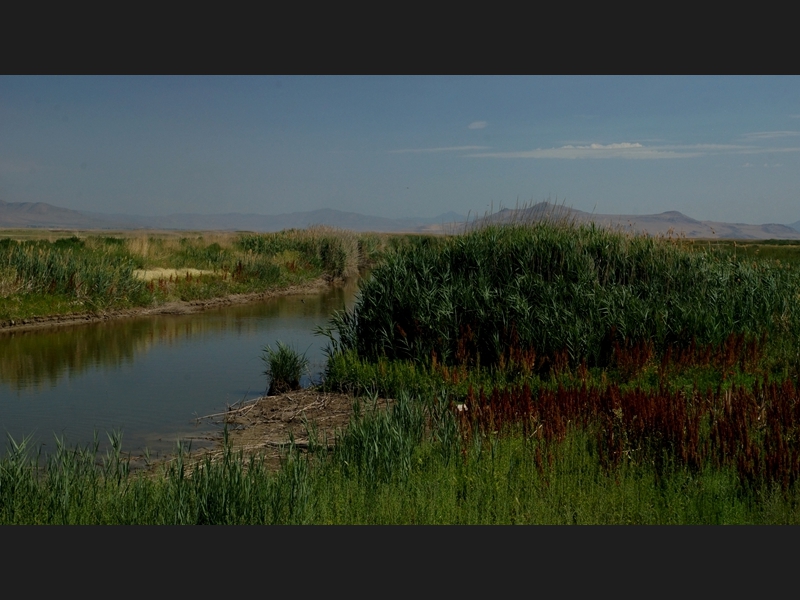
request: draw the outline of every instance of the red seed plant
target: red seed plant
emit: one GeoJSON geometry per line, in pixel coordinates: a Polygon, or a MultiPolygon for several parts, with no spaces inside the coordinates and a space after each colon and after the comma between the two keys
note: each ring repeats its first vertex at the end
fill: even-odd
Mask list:
{"type": "MultiPolygon", "coordinates": [[[[523,435],[543,441],[545,449],[564,439],[572,428],[582,428],[592,432],[601,463],[610,470],[625,461],[640,464],[652,464],[660,473],[668,468],[681,466],[696,471],[706,466],[735,469],[742,484],[749,487],[775,483],[786,491],[797,481],[800,474],[800,389],[796,383],[786,379],[782,384],[771,383],[698,393],[672,392],[663,387],[650,391],[636,389],[624,391],[614,384],[602,389],[584,386],[573,389],[542,390],[534,394],[529,386],[475,391],[470,387],[464,404],[457,414],[465,442],[475,435],[503,435],[513,426],[521,427],[523,435]]],[[[537,448],[537,465],[544,465],[541,449],[537,448]]]]}

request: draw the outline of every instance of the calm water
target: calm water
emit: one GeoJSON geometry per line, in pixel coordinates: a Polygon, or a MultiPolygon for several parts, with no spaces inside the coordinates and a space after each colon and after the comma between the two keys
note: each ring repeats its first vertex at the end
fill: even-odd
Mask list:
{"type": "MultiPolygon", "coordinates": [[[[116,429],[123,431],[123,450],[137,452],[145,447],[158,452],[173,450],[177,439],[202,438],[213,427],[207,424],[195,425],[195,417],[223,411],[229,404],[263,395],[267,382],[261,357],[263,346],[281,340],[301,352],[307,351],[312,379],[318,380],[323,369],[326,338],[312,334],[316,326],[326,324],[332,311],[353,305],[358,285],[354,282],[343,288],[332,289],[321,295],[284,296],[261,303],[219,309],[192,315],[150,317],[37,331],[0,334],[0,428],[18,440],[28,434],[47,451],[55,447],[54,434],[64,437],[68,445],[91,443],[96,429],[101,440],[107,440],[106,432],[116,429]]],[[[5,443],[0,443],[0,454],[5,454],[5,443]]]]}

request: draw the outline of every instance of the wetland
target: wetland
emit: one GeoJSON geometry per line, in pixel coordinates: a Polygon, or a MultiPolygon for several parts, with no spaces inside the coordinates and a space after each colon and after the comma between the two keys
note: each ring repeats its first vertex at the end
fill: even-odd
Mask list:
{"type": "MultiPolygon", "coordinates": [[[[371,273],[349,297],[346,288],[331,288],[336,300],[305,312],[311,297],[288,295],[257,305],[216,307],[201,314],[162,314],[108,328],[85,326],[86,338],[42,339],[15,324],[5,335],[0,364],[10,397],[60,388],[65,397],[72,378],[94,387],[79,396],[114,399],[109,372],[146,404],[159,391],[146,380],[160,381],[167,394],[147,411],[156,413],[174,397],[198,397],[218,384],[210,372],[226,373],[207,414],[223,429],[220,443],[192,455],[184,443],[146,474],[134,472],[128,445],[137,428],[126,423],[125,444],[112,433],[106,447],[62,443],[37,455],[32,439],[14,438],[0,464],[0,522],[17,523],[799,523],[800,519],[800,277],[797,245],[698,244],[562,223],[536,222],[482,227],[451,237],[409,237],[385,240],[371,273]],[[310,359],[312,375],[283,395],[255,398],[267,387],[258,353],[279,339],[310,359]],[[303,316],[306,338],[269,325],[269,310],[303,316]],[[209,378],[196,388],[191,380],[200,372],[209,378]]],[[[209,272],[175,278],[132,279],[124,302],[146,309],[224,297],[220,289],[240,291],[267,273],[285,289],[298,273],[335,282],[341,256],[317,235],[291,232],[279,236],[239,237],[230,242],[228,261],[137,265],[140,270],[195,268],[209,272]],[[323,255],[334,261],[321,270],[323,255]]],[[[5,263],[4,297],[34,310],[37,305],[19,297],[24,286],[45,305],[55,297],[123,310],[117,285],[99,277],[80,277],[30,266],[47,251],[16,252],[17,263],[5,263]]],[[[135,441],[144,445],[152,434],[190,436],[173,417],[162,415],[157,420],[176,423],[135,441]]],[[[173,246],[202,256],[219,252],[194,240],[173,246]]],[[[49,427],[61,425],[69,412],[54,400],[49,427]]],[[[357,240],[358,261],[369,252],[366,240],[357,240]]],[[[49,418],[45,409],[35,420],[38,427],[49,418]]]]}

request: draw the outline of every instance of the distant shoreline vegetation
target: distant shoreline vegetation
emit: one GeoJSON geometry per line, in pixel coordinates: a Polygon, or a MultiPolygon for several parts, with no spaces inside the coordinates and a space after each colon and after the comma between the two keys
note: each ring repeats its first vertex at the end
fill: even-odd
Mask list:
{"type": "MultiPolygon", "coordinates": [[[[279,289],[324,278],[330,280],[354,277],[361,269],[371,266],[392,243],[389,235],[361,234],[323,227],[266,234],[208,233],[186,236],[143,233],[116,237],[99,235],[73,236],[53,240],[0,238],[0,322],[20,321],[28,318],[154,306],[177,300],[194,301],[279,289]]],[[[54,235],[42,233],[41,238],[54,235]]]]}

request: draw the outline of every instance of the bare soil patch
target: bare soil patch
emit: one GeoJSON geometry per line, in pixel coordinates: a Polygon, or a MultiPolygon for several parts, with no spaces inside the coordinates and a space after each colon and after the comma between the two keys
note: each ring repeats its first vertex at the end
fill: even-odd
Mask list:
{"type": "MultiPolygon", "coordinates": [[[[332,449],[337,436],[344,432],[352,417],[355,397],[345,394],[324,392],[316,388],[309,388],[279,395],[262,397],[250,402],[234,405],[224,412],[199,418],[215,420],[222,426],[227,425],[229,442],[235,451],[243,451],[244,455],[258,454],[265,457],[267,465],[275,470],[279,469],[281,456],[293,437],[296,448],[307,451],[309,444],[309,431],[315,431],[317,443],[332,449]]],[[[223,435],[220,431],[214,448],[193,453],[194,458],[201,459],[209,455],[213,458],[223,455],[223,435]]],[[[376,407],[385,409],[391,401],[379,398],[376,407]]]]}
{"type": "MultiPolygon", "coordinates": [[[[345,432],[354,411],[354,402],[358,401],[364,406],[366,400],[348,394],[325,392],[317,388],[308,388],[274,396],[263,396],[257,399],[232,405],[225,411],[196,418],[197,423],[210,421],[219,427],[218,431],[192,439],[202,441],[203,445],[198,448],[192,448],[185,462],[188,475],[207,458],[215,461],[223,457],[224,449],[224,427],[227,426],[228,442],[235,453],[241,452],[246,457],[255,455],[263,458],[267,467],[275,472],[279,470],[282,458],[293,440],[296,448],[302,453],[309,449],[309,432],[315,432],[317,444],[332,450],[338,437],[345,432]]],[[[129,456],[131,467],[135,470],[143,470],[155,477],[160,476],[161,468],[176,459],[175,454],[166,454],[159,457],[146,459],[144,455],[129,456]]],[[[379,397],[374,408],[384,411],[393,401],[379,397]]],[[[370,400],[369,409],[373,406],[370,400]]]]}

